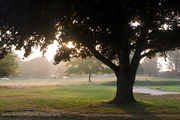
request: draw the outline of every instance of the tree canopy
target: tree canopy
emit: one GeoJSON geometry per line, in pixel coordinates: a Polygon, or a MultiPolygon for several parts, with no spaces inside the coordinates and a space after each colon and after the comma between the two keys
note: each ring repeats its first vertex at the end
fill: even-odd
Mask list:
{"type": "Polygon", "coordinates": [[[16,76],[18,73],[18,66],[19,66],[16,59],[17,57],[18,56],[14,55],[12,54],[13,53],[9,54],[4,58],[0,60],[0,77],[8,77],[12,75],[12,76],[16,76]]]}
{"type": "Polygon", "coordinates": [[[66,67],[67,65],[67,70],[64,72],[68,75],[67,76],[71,74],[81,75],[86,74],[90,75],[89,76],[89,82],[91,82],[91,75],[94,74],[101,74],[105,73],[109,74],[113,72],[112,70],[100,61],[93,57],[92,58],[82,59],[78,59],[80,58],[70,61],[71,62],[67,62],[66,67]]]}
{"type": "Polygon", "coordinates": [[[141,55],[140,57],[149,56],[157,52],[161,52],[178,47],[178,37],[179,27],[178,15],[179,5],[179,0],[143,0],[145,1],[137,0],[113,0],[109,1],[95,0],[94,1],[88,0],[84,1],[76,0],[59,1],[53,0],[40,0],[36,1],[24,0],[20,1],[16,0],[3,0],[0,2],[1,10],[1,42],[2,52],[11,47],[11,44],[15,45],[19,50],[23,46],[26,50],[25,56],[28,56],[31,51],[31,46],[40,45],[44,51],[48,44],[50,44],[56,39],[55,35],[61,32],[62,34],[58,41],[62,45],[61,49],[56,57],[56,61],[65,60],[69,59],[68,53],[77,56],[85,57],[90,54],[91,56],[90,49],[94,49],[110,59],[114,59],[118,54],[117,52],[119,48],[123,48],[128,45],[130,50],[135,50],[139,47],[140,51],[144,51],[148,49],[149,51],[141,55]],[[81,50],[79,54],[74,49],[68,50],[64,44],[64,43],[71,41],[76,45],[76,49],[81,50]],[[140,25],[134,26],[130,23],[138,21],[140,25]],[[123,39],[125,31],[128,36],[125,41],[123,39]],[[163,27],[166,24],[168,27],[166,31],[163,27]],[[65,51],[66,55],[63,55],[61,51],[65,51]],[[95,49],[98,44],[99,50],[95,49]],[[7,46],[3,46],[4,43],[7,46]]]}
{"type": "Polygon", "coordinates": [[[27,61],[21,61],[19,64],[19,77],[30,78],[42,79],[43,78],[50,78],[51,74],[50,72],[50,68],[48,60],[44,57],[38,57],[31,60],[27,61]]]}
{"type": "Polygon", "coordinates": [[[180,72],[180,51],[178,50],[174,50],[176,51],[169,51],[167,57],[167,65],[171,72],[172,71],[173,72],[173,76],[176,78],[177,77],[179,72],[180,72]]]}
{"type": "Polygon", "coordinates": [[[61,61],[67,61],[74,57],[86,58],[88,56],[94,56],[113,70],[117,77],[117,90],[115,98],[110,102],[117,103],[127,103],[135,101],[132,90],[134,84],[135,76],[140,60],[144,57],[154,57],[157,52],[161,52],[164,56],[168,50],[174,50],[180,46],[179,33],[180,35],[180,23],[179,19],[180,1],[178,0],[102,0],[84,0],[86,1],[78,0],[40,0],[36,1],[28,0],[1,0],[0,5],[0,14],[2,17],[0,18],[1,40],[0,49],[1,47],[1,57],[3,57],[6,52],[11,49],[11,45],[15,45],[16,49],[25,48],[25,57],[31,53],[31,47],[34,46],[40,45],[43,52],[45,52],[48,45],[52,43],[56,38],[59,43],[59,48],[55,57],[55,64],[57,64],[61,61]],[[75,47],[69,49],[66,45],[70,40],[75,47]],[[131,52],[135,52],[131,61],[129,56],[131,52]],[[111,60],[117,60],[116,64],[111,60]],[[135,22],[139,24],[134,25],[135,22]]]}

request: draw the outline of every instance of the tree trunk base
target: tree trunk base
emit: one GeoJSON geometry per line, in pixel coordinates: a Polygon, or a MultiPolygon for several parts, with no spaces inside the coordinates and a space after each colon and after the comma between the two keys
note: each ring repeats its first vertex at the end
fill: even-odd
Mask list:
{"type": "Polygon", "coordinates": [[[112,100],[107,103],[114,104],[128,104],[134,103],[138,102],[134,99],[129,100],[125,101],[119,100],[115,98],[115,99],[112,100]]]}

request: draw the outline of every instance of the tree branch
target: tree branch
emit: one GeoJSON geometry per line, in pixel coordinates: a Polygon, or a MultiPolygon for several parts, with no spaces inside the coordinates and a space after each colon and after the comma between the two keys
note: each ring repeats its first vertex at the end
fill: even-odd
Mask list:
{"type": "Polygon", "coordinates": [[[148,52],[149,53],[145,53],[139,57],[141,58],[141,59],[146,56],[149,56],[158,52],[162,52],[168,50],[169,50],[173,47],[171,46],[169,46],[165,48],[161,48],[148,52]]]}
{"type": "Polygon", "coordinates": [[[154,10],[156,11],[152,11],[148,14],[151,15],[149,17],[144,23],[143,27],[141,29],[141,33],[139,37],[137,39],[137,47],[136,48],[140,50],[144,50],[141,48],[143,48],[146,42],[146,38],[148,33],[148,31],[152,25],[155,18],[156,18],[157,10],[159,9],[154,10]]]}
{"type": "Polygon", "coordinates": [[[115,72],[118,70],[118,66],[117,66],[111,62],[111,61],[106,58],[96,50],[95,49],[94,47],[88,47],[95,57],[99,60],[105,64],[109,67],[115,72]]]}

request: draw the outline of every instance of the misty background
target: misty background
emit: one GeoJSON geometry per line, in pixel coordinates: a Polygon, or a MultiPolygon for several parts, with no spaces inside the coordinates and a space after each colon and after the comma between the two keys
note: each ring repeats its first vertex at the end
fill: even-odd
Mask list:
{"type": "MultiPolygon", "coordinates": [[[[13,62],[16,67],[10,69],[14,70],[14,74],[13,72],[9,72],[9,74],[0,75],[1,78],[18,78],[39,79],[47,79],[51,78],[55,79],[62,78],[80,78],[78,77],[84,78],[88,78],[90,74],[91,73],[91,77],[115,77],[114,73],[113,72],[109,70],[109,71],[104,67],[99,70],[100,66],[106,66],[101,63],[98,66],[98,62],[92,63],[95,58],[91,59],[90,58],[86,59],[83,59],[82,61],[78,60],[76,62],[72,63],[71,62],[76,60],[75,59],[70,62],[60,62],[58,65],[54,65],[54,60],[52,59],[50,60],[45,57],[37,57],[27,60],[23,60],[22,57],[21,59],[17,53],[13,52],[14,58],[13,60],[11,56],[6,59],[12,59],[13,62]],[[87,69],[92,69],[88,71],[87,70],[83,68],[88,68],[86,67],[91,66],[87,69]],[[71,68],[72,64],[75,64],[73,69],[71,68]],[[84,67],[80,66],[81,64],[82,66],[82,62],[83,60],[84,67]],[[88,72],[90,71],[94,71],[95,72],[88,72]],[[74,71],[72,70],[75,69],[74,71]]],[[[180,50],[175,50],[177,51],[169,51],[166,58],[162,58],[160,54],[157,55],[157,58],[144,58],[141,62],[137,71],[137,75],[142,75],[148,77],[162,77],[179,78],[180,76],[180,50]]],[[[3,68],[2,64],[0,64],[0,67],[3,68]]],[[[2,72],[4,70],[0,70],[2,74],[2,72]]],[[[2,63],[1,59],[0,63],[2,63]]],[[[14,65],[10,65],[11,67],[14,65]]],[[[10,71],[12,70],[7,70],[10,71]]]]}

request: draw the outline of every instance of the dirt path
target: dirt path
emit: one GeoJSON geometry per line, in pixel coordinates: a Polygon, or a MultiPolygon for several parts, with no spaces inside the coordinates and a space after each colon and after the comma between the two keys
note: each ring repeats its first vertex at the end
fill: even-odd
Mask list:
{"type": "Polygon", "coordinates": [[[158,90],[145,87],[136,87],[136,85],[133,89],[133,92],[138,93],[142,93],[150,95],[160,95],[173,94],[180,94],[180,92],[164,91],[162,91],[158,90]]]}

